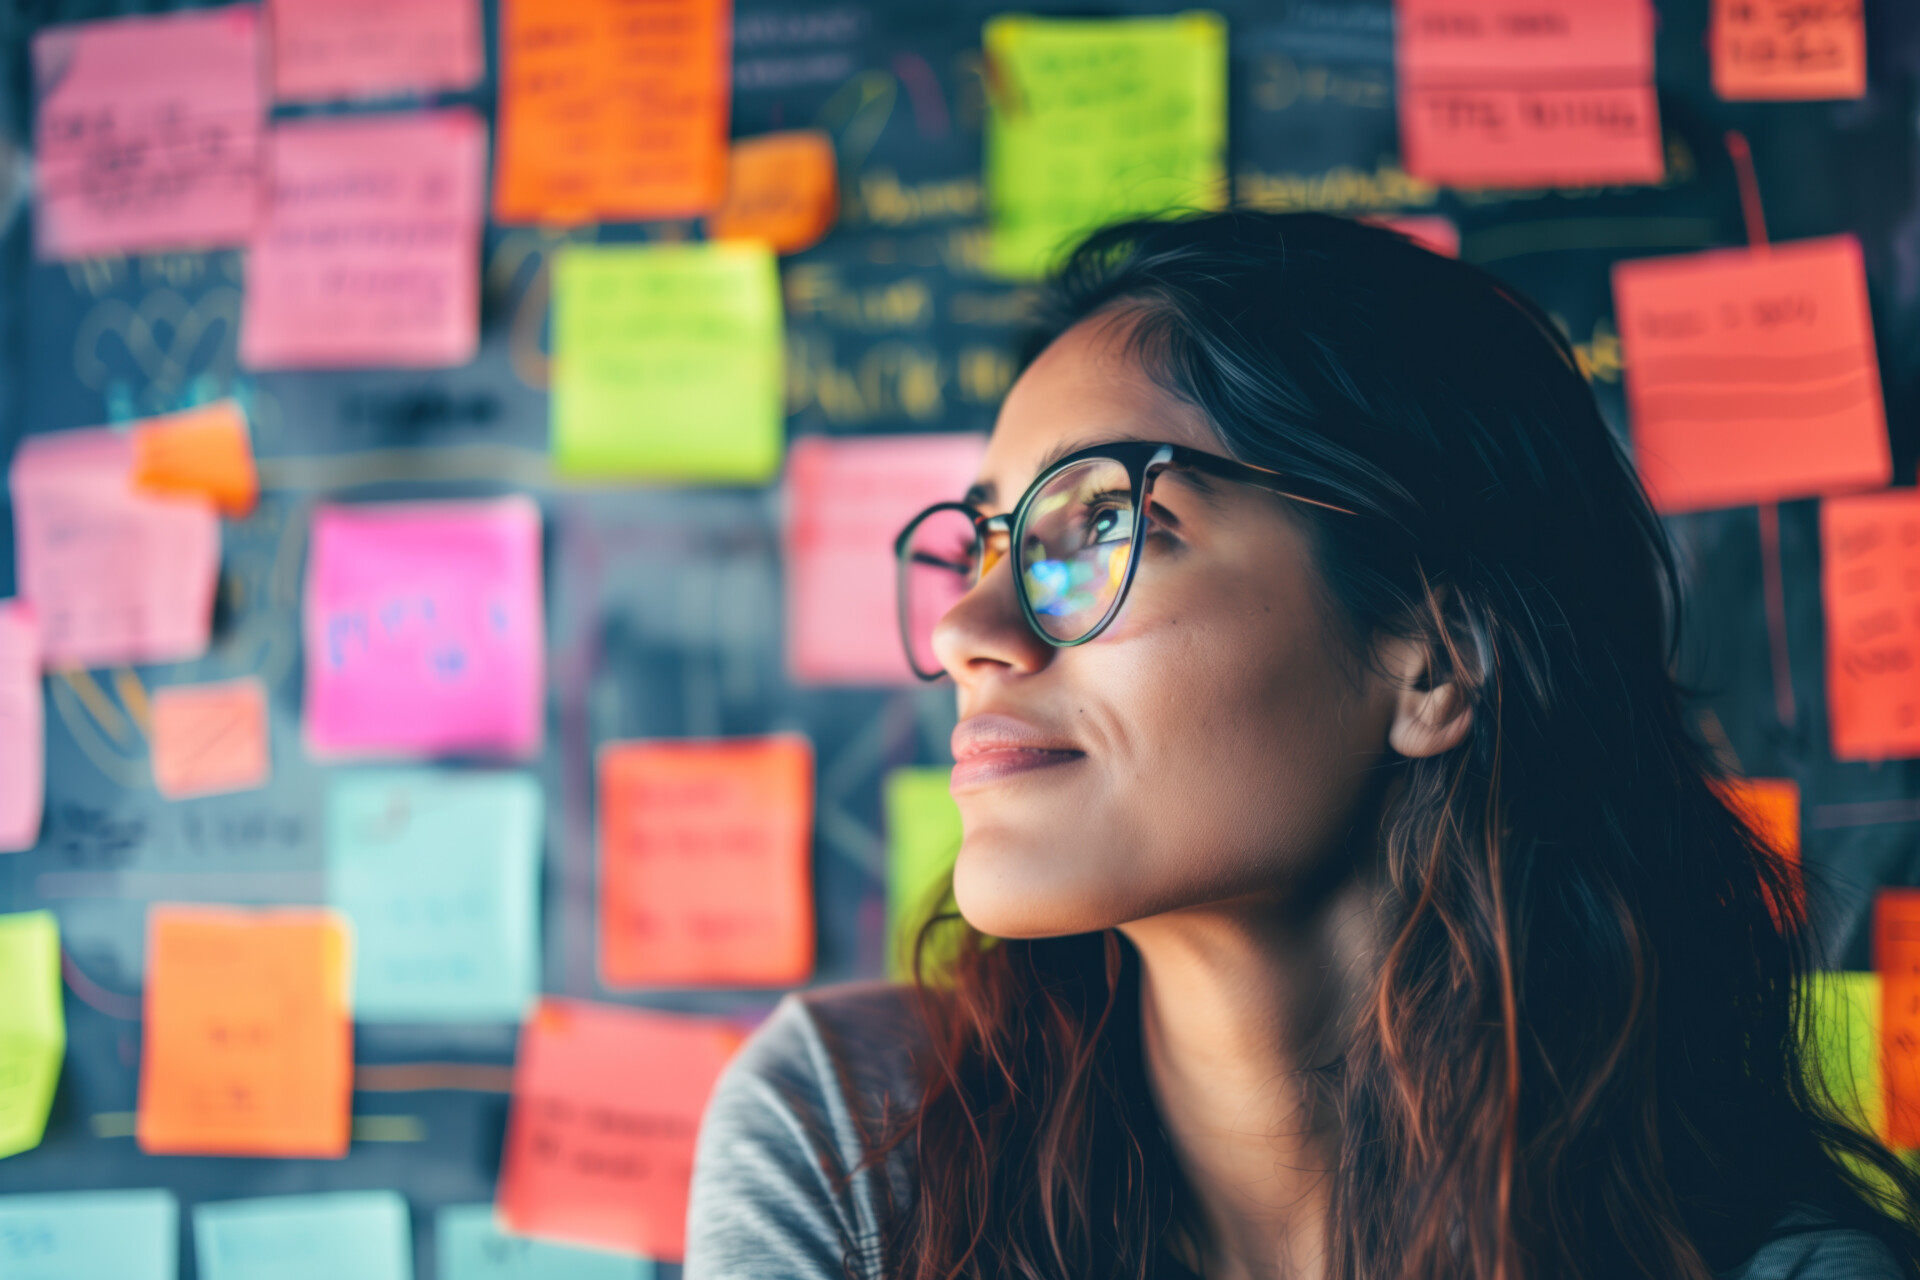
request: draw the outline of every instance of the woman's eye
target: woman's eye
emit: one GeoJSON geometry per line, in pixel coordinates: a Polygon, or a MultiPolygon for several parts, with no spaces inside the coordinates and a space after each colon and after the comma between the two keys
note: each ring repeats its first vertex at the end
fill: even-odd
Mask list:
{"type": "Polygon", "coordinates": [[[1130,504],[1107,503],[1093,507],[1089,513],[1088,524],[1092,542],[1105,542],[1130,539],[1133,531],[1133,512],[1130,504]]]}

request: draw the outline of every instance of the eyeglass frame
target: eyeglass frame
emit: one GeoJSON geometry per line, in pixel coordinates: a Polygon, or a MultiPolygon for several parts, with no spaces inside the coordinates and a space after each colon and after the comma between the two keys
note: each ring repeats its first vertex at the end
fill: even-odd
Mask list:
{"type": "MultiPolygon", "coordinates": [[[[914,659],[908,596],[909,546],[913,534],[927,519],[944,511],[957,511],[973,521],[975,558],[984,562],[988,536],[1003,533],[1009,537],[1005,557],[1014,560],[1015,591],[1027,628],[1053,648],[1074,648],[1098,637],[1112,622],[1125,603],[1140,562],[1153,483],[1164,471],[1179,467],[1263,488],[1292,500],[1349,515],[1352,510],[1283,489],[1276,482],[1288,479],[1285,473],[1169,442],[1117,441],[1087,447],[1064,456],[1040,472],[1008,513],[988,517],[966,502],[936,502],[913,517],[895,539],[897,613],[901,638],[910,670],[922,681],[933,682],[948,674],[944,668],[931,675],[921,672],[914,659]],[[1109,608],[1089,630],[1074,639],[1061,640],[1049,634],[1040,622],[1021,577],[1017,551],[1033,501],[1051,480],[1068,469],[1096,458],[1116,462],[1128,471],[1135,513],[1122,581],[1109,608]]],[[[995,565],[983,564],[966,590],[970,591],[995,565]]]]}

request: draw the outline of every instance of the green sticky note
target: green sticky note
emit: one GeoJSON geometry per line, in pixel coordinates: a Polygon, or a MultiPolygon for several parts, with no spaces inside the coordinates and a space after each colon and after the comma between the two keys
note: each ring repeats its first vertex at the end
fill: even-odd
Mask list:
{"type": "Polygon", "coordinates": [[[949,791],[950,769],[943,767],[917,767],[892,770],[884,781],[883,802],[888,847],[887,890],[888,961],[891,974],[901,978],[911,972],[912,949],[919,928],[948,898],[949,880],[962,838],[960,815],[949,791]]]}
{"type": "Polygon", "coordinates": [[[990,219],[989,261],[996,271],[1018,278],[1041,275],[1090,230],[1125,217],[1226,206],[1227,38],[1225,20],[1213,12],[1195,11],[1164,17],[1113,19],[1046,19],[1023,15],[995,16],[982,29],[988,102],[985,169],[990,219]]]}
{"type": "Polygon", "coordinates": [[[577,245],[560,250],[553,264],[551,435],[555,467],[566,475],[759,485],[779,470],[784,444],[783,327],[779,280],[774,254],[768,246],[744,242],[621,246],[577,245]]]}
{"type": "Polygon", "coordinates": [[[0,1158],[38,1146],[42,1137],[57,1083],[65,1046],[58,925],[50,911],[0,915],[0,1158]]]}
{"type": "Polygon", "coordinates": [[[1880,1056],[1880,977],[1876,972],[1832,971],[1809,974],[1807,992],[1813,1016],[1812,1058],[1832,1098],[1857,1125],[1878,1136],[1886,1132],[1886,1113],[1880,1056]]]}
{"type": "Polygon", "coordinates": [[[653,1280],[656,1268],[650,1259],[566,1246],[505,1234],[497,1226],[491,1204],[444,1206],[436,1216],[436,1246],[439,1280],[653,1280]]]}

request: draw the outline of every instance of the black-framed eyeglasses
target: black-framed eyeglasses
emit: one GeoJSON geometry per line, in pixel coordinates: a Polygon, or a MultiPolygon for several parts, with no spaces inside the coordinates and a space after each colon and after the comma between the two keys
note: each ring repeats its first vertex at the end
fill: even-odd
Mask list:
{"type": "Polygon", "coordinates": [[[919,679],[935,680],[945,673],[932,647],[933,628],[949,609],[1012,549],[1017,549],[1014,578],[1022,614],[1033,632],[1054,647],[1074,647],[1096,638],[1119,614],[1139,564],[1153,484],[1162,471],[1180,467],[1266,488],[1298,501],[1352,515],[1347,509],[1290,491],[1283,474],[1176,444],[1123,441],[1086,448],[1063,458],[1039,474],[1007,515],[986,516],[967,503],[937,503],[916,516],[896,539],[899,623],[909,663],[919,679]]]}

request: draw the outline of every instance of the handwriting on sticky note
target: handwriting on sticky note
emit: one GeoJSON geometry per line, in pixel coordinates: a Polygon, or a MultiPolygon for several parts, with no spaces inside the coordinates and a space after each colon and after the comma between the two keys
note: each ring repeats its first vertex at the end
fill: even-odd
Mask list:
{"type": "Polygon", "coordinates": [[[45,721],[42,691],[39,628],[32,608],[21,600],[0,600],[0,756],[7,764],[0,772],[0,853],[30,849],[39,840],[44,796],[45,721]]]}
{"type": "Polygon", "coordinates": [[[42,1138],[60,1072],[66,1042],[58,926],[52,913],[42,910],[0,916],[0,1158],[37,1146],[42,1138]]]}
{"type": "Polygon", "coordinates": [[[653,1280],[655,1270],[651,1260],[595,1250],[580,1249],[506,1234],[497,1225],[492,1204],[448,1205],[436,1213],[436,1251],[440,1280],[653,1280]]]}
{"type": "Polygon", "coordinates": [[[515,497],[489,501],[322,507],[314,516],[305,600],[306,734],[313,751],[324,756],[429,756],[472,753],[526,757],[537,752],[543,733],[544,645],[539,511],[530,500],[515,497]]]}
{"type": "Polygon", "coordinates": [[[265,107],[259,84],[257,24],[252,5],[49,27],[33,38],[36,103],[36,244],[42,258],[72,258],[134,251],[241,244],[253,223],[259,141],[265,107]]]}
{"type": "Polygon", "coordinates": [[[1114,19],[1050,19],[1008,14],[990,19],[982,32],[988,102],[985,168],[991,231],[989,258],[997,272],[1024,277],[1039,275],[1084,233],[1120,217],[1184,208],[1222,208],[1226,202],[1226,23],[1215,13],[1197,11],[1166,17],[1114,19]]]}
{"type": "Polygon", "coordinates": [[[452,110],[381,117],[319,118],[280,124],[269,135],[272,178],[266,213],[252,240],[239,345],[241,361],[255,368],[444,367],[469,361],[478,346],[479,260],[486,150],[485,126],[471,111],[452,110]]]}
{"type": "Polygon", "coordinates": [[[406,1201],[394,1192],[374,1191],[272,1197],[195,1205],[193,1212],[195,1242],[200,1280],[413,1280],[410,1222],[406,1201]]]}
{"type": "Polygon", "coordinates": [[[268,702],[265,684],[256,677],[194,685],[170,686],[155,690],[151,704],[151,742],[155,784],[163,797],[177,799],[264,787],[270,775],[268,702]]]}
{"type": "Polygon", "coordinates": [[[762,484],[778,470],[784,441],[783,328],[776,260],[765,245],[737,243],[614,247],[576,246],[563,250],[554,262],[552,432],[555,465],[570,474],[762,484]]]}
{"type": "Polygon", "coordinates": [[[1826,624],[1827,712],[1832,754],[1840,760],[1873,760],[1920,755],[1920,492],[1901,490],[1825,501],[1821,506],[1822,590],[1826,624]]]}
{"type": "Polygon", "coordinates": [[[137,1137],[146,1153],[340,1157],[349,1145],[352,1037],[346,988],[348,935],[342,922],[329,912],[306,909],[258,910],[158,905],[150,911],[137,1137]]]}
{"type": "Polygon", "coordinates": [[[600,960],[602,983],[611,988],[706,985],[777,986],[803,983],[812,971],[814,952],[811,858],[814,759],[809,741],[795,734],[732,740],[607,743],[599,756],[600,960]]]}
{"type": "Polygon", "coordinates": [[[732,1027],[707,1020],[573,1001],[544,1000],[523,1026],[495,1209],[510,1232],[583,1246],[630,1251],[665,1261],[681,1261],[695,1137],[712,1086],[740,1040],[732,1027]]]}
{"type": "Polygon", "coordinates": [[[251,512],[257,500],[259,484],[246,419],[236,400],[224,399],[186,411],[140,420],[133,428],[133,486],[139,492],[162,496],[205,498],[223,514],[242,518],[251,512]]]}
{"type": "Polygon", "coordinates": [[[892,551],[895,538],[912,516],[935,502],[959,500],[973,482],[984,450],[984,439],[968,433],[847,438],[804,437],[792,447],[787,480],[789,499],[787,614],[789,667],[796,681],[809,684],[915,684],[902,652],[897,617],[897,575],[892,551]]]}
{"type": "Polygon", "coordinates": [[[170,1191],[156,1190],[76,1191],[0,1197],[0,1274],[11,1280],[176,1280],[178,1203],[170,1191]]]}
{"type": "Polygon", "coordinates": [[[780,254],[796,253],[817,243],[832,227],[838,210],[837,157],[831,136],[817,130],[791,130],[736,140],[731,147],[725,201],[709,220],[710,236],[716,240],[757,239],[766,241],[780,254]]]}
{"type": "Polygon", "coordinates": [[[1872,945],[1874,967],[1881,979],[1881,1057],[1889,1146],[1904,1150],[1920,1147],[1920,888],[1880,888],[1874,897],[1872,945]]]}
{"type": "MultiPolygon", "coordinates": [[[[889,771],[884,782],[883,799],[887,847],[887,964],[896,979],[910,976],[914,949],[919,929],[940,905],[963,838],[959,812],[949,790],[951,769],[942,767],[908,767],[889,771]]],[[[930,963],[938,961],[938,953],[927,956],[930,963]]]]}
{"type": "Polygon", "coordinates": [[[1763,251],[1727,250],[1617,263],[1613,270],[1614,297],[1623,354],[1635,461],[1657,510],[1667,513],[1836,493],[1886,485],[1892,473],[1863,262],[1857,239],[1841,236],[1779,245],[1763,251]]]}
{"type": "Polygon", "coordinates": [[[729,100],[730,0],[659,0],[638,11],[616,0],[506,0],[501,7],[500,137],[494,201],[499,222],[629,221],[698,215],[717,207],[725,185],[729,100]]]}
{"type": "Polygon", "coordinates": [[[1792,100],[1857,98],[1865,95],[1867,77],[1865,29],[1862,0],[1713,0],[1709,45],[1712,53],[1714,90],[1721,98],[1731,100],[1792,100]]]}
{"type": "Polygon", "coordinates": [[[485,70],[479,0],[270,0],[274,97],[281,101],[310,101],[464,89],[478,81],[485,70]]]}
{"type": "Polygon", "coordinates": [[[133,448],[129,437],[106,428],[28,436],[19,444],[8,475],[14,508],[19,594],[33,604],[41,630],[42,659],[46,667],[177,661],[198,656],[207,648],[219,559],[219,524],[213,508],[203,500],[139,494],[132,487],[133,448]]]}
{"type": "Polygon", "coordinates": [[[518,1021],[539,986],[538,898],[543,804],[536,780],[519,773],[395,769],[348,772],[334,777],[328,793],[326,834],[329,901],[355,928],[354,1012],[362,1022],[518,1021]]]}
{"type": "Polygon", "coordinates": [[[1647,0],[1395,0],[1400,132],[1406,171],[1419,179],[1461,186],[1545,187],[1658,182],[1665,172],[1653,79],[1654,10],[1647,0]]]}

